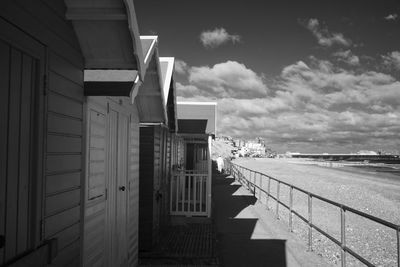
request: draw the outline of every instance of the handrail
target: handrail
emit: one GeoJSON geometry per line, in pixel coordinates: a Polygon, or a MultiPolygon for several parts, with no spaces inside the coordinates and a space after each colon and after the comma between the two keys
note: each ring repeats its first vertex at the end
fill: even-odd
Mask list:
{"type": "Polygon", "coordinates": [[[257,171],[255,171],[227,160],[225,163],[225,169],[232,175],[242,183],[243,179],[256,198],[256,188],[259,190],[261,198],[261,192],[265,193],[267,198],[267,206],[269,198],[272,198],[276,203],[276,217],[279,218],[279,204],[289,210],[289,231],[293,231],[292,220],[293,222],[292,213],[303,221],[308,224],[308,246],[311,251],[312,249],[312,229],[314,229],[329,239],[341,248],[341,266],[346,267],[346,253],[348,253],[367,266],[373,267],[374,265],[366,259],[348,247],[346,245],[346,236],[345,225],[346,211],[350,212],[390,228],[396,231],[397,243],[397,266],[400,267],[400,226],[369,214],[355,209],[348,206],[331,200],[310,192],[298,187],[257,171]],[[340,240],[337,239],[312,223],[312,199],[314,198],[323,201],[339,208],[340,208],[341,226],[341,236],[340,240]],[[293,209],[293,190],[300,191],[308,196],[308,218],[306,218],[293,209]],[[280,184],[288,186],[290,188],[289,199],[289,205],[283,202],[279,198],[280,184]],[[270,186],[271,180],[277,182],[277,188],[276,197],[270,193],[270,186]],[[262,188],[262,177],[268,178],[268,184],[267,191],[262,188]],[[260,175],[260,185],[256,185],[256,174],[260,175]],[[245,177],[244,171],[249,171],[249,178],[245,177]],[[254,178],[254,182],[251,181],[252,175],[254,178]]]}

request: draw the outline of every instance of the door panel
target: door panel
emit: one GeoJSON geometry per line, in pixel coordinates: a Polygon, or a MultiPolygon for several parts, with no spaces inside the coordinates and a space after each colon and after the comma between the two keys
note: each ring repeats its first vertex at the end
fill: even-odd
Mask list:
{"type": "Polygon", "coordinates": [[[0,257],[0,264],[3,263],[4,251],[5,234],[6,202],[6,184],[7,170],[6,166],[7,162],[7,149],[8,125],[6,125],[8,118],[9,85],[9,81],[10,47],[4,42],[0,41],[0,58],[3,60],[0,60],[0,73],[2,73],[0,80],[0,119],[1,123],[0,132],[0,177],[0,236],[1,240],[0,257]]]}
{"type": "Polygon", "coordinates": [[[38,92],[39,76],[37,69],[40,60],[0,40],[0,51],[1,57],[0,70],[2,74],[0,79],[1,93],[0,101],[1,109],[1,120],[2,124],[0,128],[1,150],[0,201],[0,236],[2,243],[0,247],[0,265],[20,255],[33,247],[34,231],[32,227],[34,218],[32,212],[33,194],[35,189],[33,164],[38,164],[37,158],[33,158],[35,132],[37,128],[33,122],[37,117],[35,100],[38,92]]]}
{"type": "Polygon", "coordinates": [[[127,189],[128,143],[129,115],[125,113],[123,109],[113,105],[110,105],[109,120],[109,160],[109,187],[110,191],[109,208],[109,218],[111,229],[111,259],[115,266],[126,266],[128,258],[127,249],[127,189]]]}
{"type": "Polygon", "coordinates": [[[118,260],[122,265],[126,265],[127,261],[127,165],[128,155],[127,157],[128,149],[128,116],[122,113],[119,113],[118,134],[118,156],[117,154],[118,162],[117,188],[116,209],[116,215],[117,235],[118,239],[117,244],[119,245],[118,250],[118,260]]]}
{"type": "Polygon", "coordinates": [[[110,109],[108,116],[108,128],[109,132],[108,137],[109,138],[108,143],[108,189],[109,187],[108,209],[109,233],[110,235],[108,239],[109,241],[109,247],[108,252],[110,253],[109,258],[115,266],[119,266],[117,264],[118,260],[116,256],[118,251],[117,248],[118,247],[116,235],[117,226],[116,225],[116,190],[117,164],[117,151],[118,113],[114,110],[110,109]]]}
{"type": "Polygon", "coordinates": [[[107,169],[106,145],[107,141],[107,119],[106,121],[107,111],[106,106],[97,103],[91,98],[88,99],[87,122],[87,152],[85,200],[85,216],[83,256],[83,266],[97,266],[95,265],[109,266],[109,259],[107,254],[108,248],[106,245],[108,232],[107,228],[107,210],[106,206],[107,196],[106,196],[108,180],[107,169]]]}

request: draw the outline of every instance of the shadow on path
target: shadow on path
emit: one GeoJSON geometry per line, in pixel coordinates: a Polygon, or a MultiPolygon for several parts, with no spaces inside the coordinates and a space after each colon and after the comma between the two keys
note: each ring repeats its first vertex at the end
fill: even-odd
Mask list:
{"type": "Polygon", "coordinates": [[[239,185],[234,184],[234,179],[214,172],[213,177],[212,197],[213,195],[213,220],[216,227],[218,252],[220,261],[220,266],[261,266],[286,267],[285,240],[269,239],[251,239],[258,219],[256,218],[241,218],[240,214],[245,211],[247,207],[254,205],[257,199],[248,193],[239,185]]]}

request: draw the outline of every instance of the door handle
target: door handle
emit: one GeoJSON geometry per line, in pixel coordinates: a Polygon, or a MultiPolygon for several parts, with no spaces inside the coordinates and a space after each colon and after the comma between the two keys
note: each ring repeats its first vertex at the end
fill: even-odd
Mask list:
{"type": "Polygon", "coordinates": [[[120,186],[119,189],[121,191],[125,191],[125,186],[120,186]]]}

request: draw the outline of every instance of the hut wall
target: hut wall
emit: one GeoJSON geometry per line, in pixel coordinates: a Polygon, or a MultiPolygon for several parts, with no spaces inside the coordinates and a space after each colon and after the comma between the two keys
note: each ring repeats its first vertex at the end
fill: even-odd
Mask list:
{"type": "Polygon", "coordinates": [[[140,127],[140,190],[139,229],[139,249],[144,251],[149,250],[158,242],[161,233],[169,223],[169,191],[171,168],[171,135],[166,128],[159,126],[140,127]]]}
{"type": "MultiPolygon", "coordinates": [[[[9,144],[7,151],[2,151],[1,164],[8,162],[9,177],[15,181],[6,187],[0,186],[1,192],[1,204],[8,203],[7,209],[0,208],[6,214],[0,214],[0,235],[6,234],[6,249],[0,249],[0,264],[21,255],[30,249],[34,249],[46,239],[56,238],[58,242],[58,254],[54,261],[56,266],[76,266],[80,264],[81,237],[81,201],[83,176],[84,130],[83,60],[78,42],[71,24],[65,20],[65,8],[63,0],[24,1],[20,0],[0,2],[0,37],[1,63],[10,62],[12,66],[21,65],[11,68],[2,64],[2,82],[9,78],[23,80],[14,75],[31,76],[32,80],[36,79],[31,91],[32,97],[36,96],[35,103],[39,109],[31,113],[33,117],[18,117],[18,114],[28,114],[23,103],[16,101],[16,94],[30,92],[11,88],[1,93],[14,96],[9,103],[2,102],[2,123],[8,119],[14,123],[3,128],[1,139],[9,144]],[[27,124],[38,130],[33,133],[28,129],[28,133],[33,135],[30,143],[24,143],[18,134],[25,132],[27,124]],[[42,46],[43,55],[33,55],[32,48],[42,46]],[[35,153],[28,160],[23,156],[35,153]],[[11,172],[17,169],[21,170],[19,174],[11,172]]],[[[9,99],[2,95],[2,101],[9,99]]],[[[6,182],[3,177],[0,183],[6,182]]],[[[1,167],[2,172],[7,169],[1,167]]]]}

